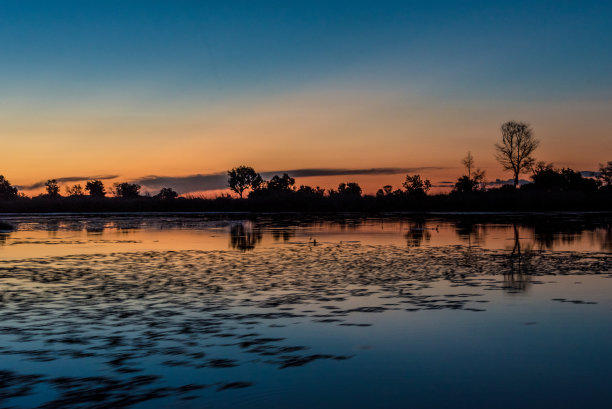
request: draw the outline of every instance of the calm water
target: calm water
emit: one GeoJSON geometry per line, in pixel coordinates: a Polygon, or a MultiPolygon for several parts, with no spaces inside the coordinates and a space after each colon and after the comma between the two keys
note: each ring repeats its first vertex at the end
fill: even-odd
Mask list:
{"type": "Polygon", "coordinates": [[[373,407],[592,408],[609,407],[612,395],[612,215],[587,214],[387,216],[383,218],[283,216],[193,215],[2,216],[18,230],[0,234],[0,407],[268,408],[373,407]]]}

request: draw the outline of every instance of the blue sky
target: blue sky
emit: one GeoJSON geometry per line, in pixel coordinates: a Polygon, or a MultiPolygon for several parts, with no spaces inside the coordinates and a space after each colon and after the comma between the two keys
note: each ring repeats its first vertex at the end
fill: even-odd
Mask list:
{"type": "Polygon", "coordinates": [[[612,64],[609,41],[612,36],[612,6],[606,2],[550,2],[350,1],[210,1],[3,1],[0,6],[1,80],[8,89],[31,84],[54,90],[72,82],[67,88],[150,87],[171,93],[200,92],[216,96],[235,93],[293,88],[338,78],[391,83],[416,77],[449,86],[448,93],[464,93],[468,95],[501,95],[520,98],[523,92],[535,98],[561,98],[575,95],[604,97],[602,86],[609,90],[612,80],[609,74],[612,64]]]}

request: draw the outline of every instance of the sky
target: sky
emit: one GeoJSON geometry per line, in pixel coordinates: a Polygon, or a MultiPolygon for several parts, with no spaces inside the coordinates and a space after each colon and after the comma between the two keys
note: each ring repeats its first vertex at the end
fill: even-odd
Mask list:
{"type": "Polygon", "coordinates": [[[1,0],[0,9],[0,172],[13,183],[36,193],[40,182],[53,177],[68,185],[99,176],[109,183],[127,181],[143,184],[143,190],[153,192],[166,183],[183,193],[224,189],[224,171],[244,164],[268,175],[289,171],[302,183],[331,188],[342,182],[357,181],[369,193],[388,183],[398,188],[407,173],[418,173],[440,186],[463,175],[461,159],[471,150],[478,167],[485,168],[488,181],[511,178],[494,159],[494,145],[500,138],[500,124],[511,119],[528,122],[541,142],[535,158],[578,170],[595,170],[612,157],[612,2],[594,1],[311,1],[67,1],[1,0]]]}

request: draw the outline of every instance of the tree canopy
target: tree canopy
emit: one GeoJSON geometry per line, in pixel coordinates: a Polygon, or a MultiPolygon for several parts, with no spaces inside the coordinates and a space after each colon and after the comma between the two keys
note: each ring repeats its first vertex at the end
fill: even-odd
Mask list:
{"type": "Polygon", "coordinates": [[[18,197],[18,190],[17,188],[12,186],[10,182],[2,175],[0,175],[0,199],[13,199],[18,197]]]}
{"type": "Polygon", "coordinates": [[[90,180],[86,183],[85,190],[89,191],[89,196],[98,198],[105,197],[106,192],[105,189],[103,182],[100,180],[90,180]]]}
{"type": "Polygon", "coordinates": [[[113,184],[115,185],[115,193],[117,197],[124,198],[134,198],[139,197],[139,193],[141,188],[141,186],[137,184],[131,184],[127,182],[113,184]]]}
{"type": "Polygon", "coordinates": [[[502,141],[495,144],[496,152],[496,158],[505,170],[509,170],[513,172],[514,182],[514,187],[517,188],[519,184],[519,177],[520,173],[527,173],[531,171],[535,160],[531,155],[539,145],[539,141],[534,137],[532,128],[527,123],[513,121],[509,121],[501,125],[502,141]]]}
{"type": "Polygon", "coordinates": [[[228,187],[233,191],[239,195],[242,200],[243,194],[245,190],[250,189],[254,190],[259,188],[263,183],[263,179],[252,167],[244,166],[240,166],[227,171],[228,177],[228,187]]]}

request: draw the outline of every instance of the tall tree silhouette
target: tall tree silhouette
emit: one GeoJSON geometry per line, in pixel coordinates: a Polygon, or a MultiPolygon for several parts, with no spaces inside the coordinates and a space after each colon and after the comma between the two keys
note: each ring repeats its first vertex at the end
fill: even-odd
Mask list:
{"type": "Polygon", "coordinates": [[[471,153],[471,152],[468,151],[468,153],[466,157],[462,159],[462,162],[466,168],[468,172],[468,178],[472,179],[471,178],[471,172],[472,168],[474,165],[474,158],[471,153]]]}
{"type": "Polygon", "coordinates": [[[511,121],[501,124],[502,142],[494,144],[497,152],[496,158],[501,165],[507,170],[512,171],[514,176],[514,187],[517,188],[519,183],[519,174],[528,172],[531,170],[535,160],[531,155],[539,145],[539,141],[533,136],[533,131],[529,125],[522,122],[511,121]]]}
{"type": "Polygon", "coordinates": [[[470,192],[485,189],[485,171],[478,168],[473,170],[475,161],[473,155],[469,151],[467,155],[461,162],[466,167],[467,174],[459,178],[455,185],[455,191],[460,192],[470,192]]]}
{"type": "Polygon", "coordinates": [[[251,167],[245,166],[240,166],[227,171],[228,177],[228,187],[239,195],[242,200],[244,191],[250,188],[254,190],[259,188],[262,185],[263,181],[262,177],[251,167]]]}

